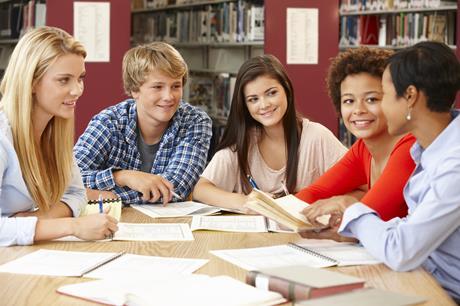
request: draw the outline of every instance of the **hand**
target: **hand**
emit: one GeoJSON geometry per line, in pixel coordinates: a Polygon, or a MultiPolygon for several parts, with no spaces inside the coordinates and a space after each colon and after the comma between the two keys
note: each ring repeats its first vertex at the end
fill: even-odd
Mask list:
{"type": "Polygon", "coordinates": [[[111,208],[109,207],[101,214],[94,214],[81,217],[73,219],[73,235],[81,239],[86,240],[94,240],[105,239],[112,236],[114,232],[118,231],[117,220],[107,214],[111,208]]]}
{"type": "Polygon", "coordinates": [[[304,214],[308,221],[312,224],[319,227],[324,225],[317,221],[317,218],[323,215],[331,215],[331,218],[329,220],[329,226],[334,227],[340,224],[342,216],[347,207],[354,203],[356,203],[358,200],[351,196],[347,195],[340,196],[334,196],[330,198],[326,199],[319,200],[315,202],[311,205],[305,208],[301,213],[304,214]]]}
{"type": "Polygon", "coordinates": [[[150,202],[156,202],[161,196],[163,200],[163,205],[165,205],[172,200],[172,191],[174,187],[171,182],[162,177],[161,176],[134,170],[120,170],[113,173],[114,178],[117,184],[122,187],[126,186],[141,193],[142,193],[142,200],[150,202]]]}
{"type": "Polygon", "coordinates": [[[332,227],[330,228],[324,229],[318,232],[313,230],[300,232],[299,233],[303,238],[314,239],[331,239],[340,242],[358,242],[358,240],[357,239],[343,236],[337,233],[338,227],[337,225],[336,227],[332,227]]]}

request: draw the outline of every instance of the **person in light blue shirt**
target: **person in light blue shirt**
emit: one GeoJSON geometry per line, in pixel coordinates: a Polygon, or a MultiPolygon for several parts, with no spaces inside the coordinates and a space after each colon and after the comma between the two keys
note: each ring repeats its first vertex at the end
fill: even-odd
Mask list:
{"type": "MultiPolygon", "coordinates": [[[[344,211],[338,233],[344,236],[357,238],[370,253],[391,268],[398,271],[407,271],[423,266],[459,304],[460,300],[460,134],[460,111],[451,109],[460,88],[460,63],[452,50],[444,44],[435,42],[423,42],[397,52],[390,58],[382,80],[383,94],[382,109],[387,119],[389,133],[393,135],[413,134],[418,139],[411,149],[411,155],[416,164],[416,168],[405,186],[404,196],[410,212],[406,218],[394,218],[387,222],[382,221],[374,211],[362,203],[355,203],[344,211]]],[[[307,217],[313,222],[319,215],[306,212],[307,217]]]]}
{"type": "Polygon", "coordinates": [[[92,240],[105,238],[117,230],[116,220],[104,213],[82,217],[78,217],[87,203],[85,191],[78,167],[74,161],[72,153],[75,106],[83,91],[83,78],[85,74],[84,60],[86,53],[82,45],[66,32],[57,28],[49,27],[41,27],[26,33],[14,49],[0,85],[1,102],[0,119],[0,246],[21,245],[29,245],[36,241],[47,240],[72,235],[82,239],[92,240]]]}

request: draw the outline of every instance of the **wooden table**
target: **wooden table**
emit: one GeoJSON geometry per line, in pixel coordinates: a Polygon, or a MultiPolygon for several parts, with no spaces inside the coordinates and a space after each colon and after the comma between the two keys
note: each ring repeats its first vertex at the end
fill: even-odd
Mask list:
{"type": "MultiPolygon", "coordinates": [[[[203,258],[211,260],[196,272],[213,276],[225,274],[244,281],[246,271],[210,254],[209,250],[232,248],[259,247],[295,242],[302,239],[296,234],[262,233],[232,233],[205,231],[194,232],[195,241],[165,242],[144,242],[126,241],[98,242],[52,242],[38,243],[32,246],[19,246],[0,248],[0,264],[1,264],[42,248],[74,251],[113,252],[123,251],[143,255],[183,257],[184,258],[203,258]]],[[[401,293],[423,296],[429,300],[422,305],[456,305],[430,274],[421,269],[410,272],[393,272],[383,264],[379,265],[332,268],[330,269],[366,279],[366,285],[401,293]]],[[[95,305],[89,302],[56,293],[56,289],[62,285],[79,282],[88,280],[84,278],[54,277],[0,273],[0,305],[95,305]]],[[[167,222],[171,223],[182,222],[190,222],[190,218],[184,218],[164,219],[157,221],[130,208],[124,208],[122,218],[122,222],[167,222]]]]}

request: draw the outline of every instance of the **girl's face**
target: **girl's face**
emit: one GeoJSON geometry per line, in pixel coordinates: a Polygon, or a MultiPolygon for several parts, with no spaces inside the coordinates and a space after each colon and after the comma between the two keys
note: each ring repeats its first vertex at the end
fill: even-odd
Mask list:
{"type": "Polygon", "coordinates": [[[382,110],[385,115],[387,119],[388,125],[388,131],[390,135],[400,135],[404,134],[408,132],[408,122],[406,118],[408,110],[407,100],[402,97],[398,97],[391,76],[388,66],[384,72],[382,79],[383,98],[382,101],[382,110]]]}
{"type": "Polygon", "coordinates": [[[282,119],[286,112],[288,103],[285,91],[281,84],[276,80],[268,76],[263,75],[258,77],[254,80],[247,83],[244,88],[244,96],[247,108],[251,116],[265,127],[272,127],[280,125],[282,126],[282,119]]]}
{"type": "Polygon", "coordinates": [[[342,82],[340,86],[341,98],[341,113],[344,124],[349,131],[358,138],[366,140],[373,139],[387,132],[387,123],[381,108],[382,92],[381,79],[366,73],[358,73],[346,77],[342,82]]]}
{"type": "Polygon", "coordinates": [[[74,54],[66,54],[61,56],[51,65],[48,68],[41,79],[33,86],[34,104],[33,111],[40,117],[49,120],[54,116],[67,119],[72,118],[74,115],[77,99],[82,95],[84,87],[83,80],[85,73],[84,57],[74,54]]]}

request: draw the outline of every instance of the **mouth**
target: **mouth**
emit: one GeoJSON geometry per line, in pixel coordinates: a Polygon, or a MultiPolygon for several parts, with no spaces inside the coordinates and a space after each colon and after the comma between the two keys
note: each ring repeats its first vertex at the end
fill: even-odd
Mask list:
{"type": "Polygon", "coordinates": [[[174,108],[175,106],[175,104],[169,104],[165,105],[158,105],[156,106],[164,110],[168,110],[174,108]]]}
{"type": "Polygon", "coordinates": [[[350,121],[352,124],[354,126],[358,128],[363,128],[368,127],[372,122],[373,124],[374,120],[354,120],[350,121]]]}
{"type": "Polygon", "coordinates": [[[259,113],[260,116],[263,117],[269,117],[279,108],[275,107],[277,108],[274,108],[268,111],[264,111],[259,113]]]}
{"type": "Polygon", "coordinates": [[[76,104],[77,100],[71,100],[69,101],[64,101],[63,104],[67,106],[76,106],[76,104]]]}

